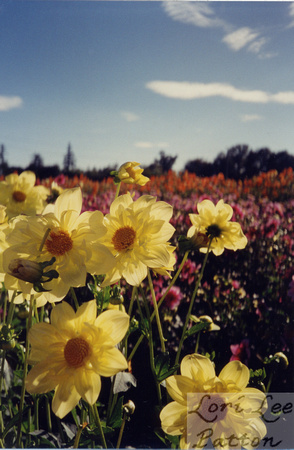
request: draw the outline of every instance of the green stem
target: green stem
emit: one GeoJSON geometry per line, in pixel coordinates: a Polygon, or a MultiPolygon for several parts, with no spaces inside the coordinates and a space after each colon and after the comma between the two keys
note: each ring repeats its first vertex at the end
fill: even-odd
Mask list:
{"type": "Polygon", "coordinates": [[[48,228],[45,233],[42,240],[39,248],[39,249],[40,254],[42,250],[44,245],[51,230],[52,229],[48,228]]]}
{"type": "Polygon", "coordinates": [[[198,351],[199,346],[200,338],[201,331],[199,331],[197,335],[196,343],[195,348],[195,353],[199,352],[198,351]]]}
{"type": "Polygon", "coordinates": [[[47,424],[48,430],[50,432],[52,432],[52,428],[51,413],[50,405],[48,397],[47,396],[45,397],[46,407],[47,424]]]}
{"type": "Polygon", "coordinates": [[[194,303],[196,296],[198,290],[203,276],[204,271],[207,261],[209,253],[212,240],[213,239],[210,239],[207,250],[202,266],[200,274],[195,286],[189,306],[188,312],[186,316],[186,319],[184,324],[181,338],[176,356],[175,363],[176,366],[179,362],[179,360],[183,344],[186,337],[186,334],[187,328],[194,303]]]}
{"type": "Polygon", "coordinates": [[[74,442],[73,448],[78,448],[81,435],[83,428],[83,424],[80,424],[77,430],[77,431],[74,442]]]}
{"type": "Polygon", "coordinates": [[[120,446],[122,438],[125,425],[126,421],[126,414],[124,411],[122,422],[120,429],[118,438],[117,442],[116,449],[120,448],[120,446]]]}
{"type": "Polygon", "coordinates": [[[268,382],[266,388],[266,393],[268,393],[273,379],[273,371],[271,371],[268,382]]]}
{"type": "Polygon", "coordinates": [[[121,183],[120,181],[117,185],[116,193],[115,196],[115,200],[119,195],[121,185],[121,183]]]}
{"type": "Polygon", "coordinates": [[[143,295],[145,309],[146,311],[146,315],[148,320],[149,326],[148,338],[149,344],[149,349],[150,365],[152,373],[154,378],[156,389],[158,399],[158,403],[161,409],[162,405],[162,398],[161,393],[160,386],[157,379],[155,367],[153,341],[152,329],[152,325],[150,319],[149,305],[145,296],[143,295]]]}
{"type": "Polygon", "coordinates": [[[31,327],[32,323],[32,318],[34,307],[35,299],[31,295],[30,304],[29,315],[27,323],[27,327],[25,347],[25,354],[23,374],[23,378],[21,392],[19,408],[19,418],[18,423],[16,443],[16,447],[20,448],[21,446],[21,442],[22,434],[21,430],[23,415],[24,402],[25,394],[25,383],[27,374],[28,364],[29,343],[28,338],[29,331],[31,327]]]}
{"type": "Polygon", "coordinates": [[[13,294],[12,298],[9,305],[7,316],[7,325],[10,325],[12,321],[15,307],[14,300],[17,295],[17,291],[14,291],[13,294]]]}
{"type": "Polygon", "coordinates": [[[102,442],[103,448],[107,449],[107,446],[104,434],[101,423],[98,411],[97,406],[96,404],[92,405],[89,405],[94,418],[95,425],[98,427],[100,434],[102,442]]]}
{"type": "MultiPolygon", "coordinates": [[[[175,275],[169,285],[166,291],[161,298],[158,303],[158,308],[160,307],[164,300],[170,289],[175,283],[177,279],[180,274],[183,267],[187,259],[189,252],[188,250],[184,255],[183,259],[175,275]]],[[[136,351],[143,340],[145,335],[141,335],[138,339],[138,340],[133,349],[129,357],[128,356],[128,361],[131,361],[136,351]]],[[[152,322],[152,321],[155,316],[155,311],[153,311],[150,318],[150,322],[152,322]]]]}
{"type": "Polygon", "coordinates": [[[72,296],[75,306],[76,310],[78,310],[79,306],[78,300],[74,289],[73,287],[70,287],[71,296],[72,296]]]}
{"type": "MultiPolygon", "coordinates": [[[[188,257],[189,253],[189,251],[185,252],[183,259],[177,271],[169,285],[167,289],[161,298],[158,303],[158,308],[160,307],[170,290],[171,288],[175,283],[180,274],[185,263],[188,257]]],[[[153,319],[155,314],[153,313],[151,316],[151,322],[153,319]]]]}
{"type": "MultiPolygon", "coordinates": [[[[159,314],[158,307],[154,290],[149,268],[148,267],[147,272],[148,280],[152,298],[154,308],[154,312],[156,317],[157,326],[160,340],[162,353],[166,351],[165,346],[163,333],[160,319],[159,314]]],[[[150,327],[151,325],[151,317],[150,319],[150,327]]]]}

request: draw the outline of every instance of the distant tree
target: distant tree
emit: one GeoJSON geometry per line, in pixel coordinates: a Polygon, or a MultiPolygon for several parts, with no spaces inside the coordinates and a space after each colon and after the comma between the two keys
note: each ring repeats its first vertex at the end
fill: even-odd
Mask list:
{"type": "Polygon", "coordinates": [[[31,162],[29,166],[27,167],[30,167],[38,169],[44,166],[43,159],[40,154],[34,154],[31,162]]]}
{"type": "Polygon", "coordinates": [[[0,175],[4,175],[8,167],[8,165],[6,161],[5,160],[5,149],[4,144],[1,144],[0,149],[0,175]]]}
{"type": "Polygon", "coordinates": [[[73,152],[71,148],[71,144],[69,143],[68,145],[67,152],[64,158],[63,163],[63,167],[65,172],[70,172],[74,170],[76,166],[75,157],[73,152]]]}
{"type": "Polygon", "coordinates": [[[171,170],[177,158],[177,155],[175,156],[166,155],[164,151],[160,151],[160,157],[159,159],[155,159],[153,163],[150,165],[146,167],[144,167],[144,175],[148,176],[149,177],[152,175],[160,175],[164,173],[166,173],[170,170],[171,170]]]}
{"type": "Polygon", "coordinates": [[[208,177],[212,175],[213,175],[213,164],[209,162],[204,161],[201,159],[196,159],[187,162],[184,168],[184,171],[187,171],[195,174],[200,177],[208,177]]]}

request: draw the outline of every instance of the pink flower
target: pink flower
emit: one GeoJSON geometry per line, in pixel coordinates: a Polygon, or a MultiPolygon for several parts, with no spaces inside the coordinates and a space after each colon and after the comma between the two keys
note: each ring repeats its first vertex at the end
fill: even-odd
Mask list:
{"type": "MultiPolygon", "coordinates": [[[[173,286],[172,286],[164,300],[164,306],[169,309],[174,310],[178,307],[183,297],[183,295],[179,287],[173,286]]],[[[166,292],[167,288],[165,288],[162,292],[163,295],[166,292]]]]}
{"type": "Polygon", "coordinates": [[[291,299],[293,302],[294,300],[294,274],[292,277],[292,281],[290,282],[289,287],[287,294],[291,299]]]}
{"type": "Polygon", "coordinates": [[[242,362],[247,365],[250,358],[250,353],[249,340],[247,339],[243,339],[240,344],[230,345],[230,349],[232,353],[230,360],[231,361],[237,360],[242,362]]]}

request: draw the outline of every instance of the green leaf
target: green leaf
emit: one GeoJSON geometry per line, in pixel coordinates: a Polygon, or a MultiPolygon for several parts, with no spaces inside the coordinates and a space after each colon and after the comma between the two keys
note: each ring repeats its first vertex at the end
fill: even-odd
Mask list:
{"type": "Polygon", "coordinates": [[[176,371],[179,366],[179,365],[174,366],[170,367],[170,360],[168,351],[160,354],[155,357],[155,372],[159,383],[161,382],[176,371]]]}
{"type": "MultiPolygon", "coordinates": [[[[3,433],[2,438],[3,440],[11,428],[17,424],[19,419],[19,413],[17,413],[9,422],[6,427],[3,433]]],[[[23,417],[30,408],[30,406],[26,406],[23,410],[22,415],[23,417]]]]}
{"type": "Polygon", "coordinates": [[[200,322],[190,328],[186,333],[186,337],[192,336],[193,335],[203,330],[208,329],[210,324],[207,322],[200,322]]]}
{"type": "Polygon", "coordinates": [[[108,425],[112,428],[118,428],[121,426],[123,413],[123,401],[124,397],[122,395],[118,400],[116,404],[112,414],[109,421],[108,425]]]}

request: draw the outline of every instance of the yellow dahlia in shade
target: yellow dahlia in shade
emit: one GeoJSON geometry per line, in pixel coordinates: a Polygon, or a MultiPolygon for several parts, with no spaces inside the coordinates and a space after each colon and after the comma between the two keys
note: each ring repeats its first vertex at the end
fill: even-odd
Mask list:
{"type": "Polygon", "coordinates": [[[9,267],[12,261],[19,258],[40,262],[49,261],[55,256],[56,261],[50,268],[54,269],[59,273],[59,277],[44,284],[45,289],[51,290],[43,294],[49,302],[55,302],[61,300],[67,293],[70,287],[85,286],[87,273],[104,274],[113,267],[115,260],[113,255],[102,243],[107,230],[103,224],[103,214],[98,211],[81,213],[82,203],[82,194],[80,188],[65,190],[57,199],[55,205],[47,205],[42,216],[33,217],[19,216],[13,219],[10,224],[10,229],[7,233],[6,240],[8,247],[3,254],[3,269],[6,274],[4,281],[6,289],[16,289],[28,294],[33,293],[32,284],[14,277],[10,273],[9,267]],[[48,238],[43,239],[49,230],[48,238]],[[39,248],[43,245],[41,252],[39,248]]]}
{"type": "Polygon", "coordinates": [[[35,186],[36,181],[36,177],[34,173],[30,171],[25,171],[18,175],[14,173],[6,176],[4,181],[0,181],[0,204],[1,204],[7,207],[7,215],[9,219],[20,214],[33,215],[42,213],[43,210],[46,205],[46,200],[51,191],[42,185],[35,186]]]}
{"type": "MultiPolygon", "coordinates": [[[[192,227],[188,231],[187,235],[190,239],[196,234],[201,233],[212,239],[210,250],[216,255],[222,254],[225,248],[233,250],[243,249],[247,244],[247,239],[243,232],[239,223],[233,222],[229,222],[233,214],[233,210],[231,206],[225,203],[222,199],[215,205],[211,200],[204,200],[197,205],[198,214],[188,214],[192,223],[192,227]]],[[[200,251],[206,253],[207,251],[207,245],[200,249],[200,251]]]]}
{"type": "Polygon", "coordinates": [[[97,317],[97,308],[95,300],[84,303],[76,312],[65,301],[53,308],[51,315],[51,324],[41,323],[33,325],[29,332],[29,341],[31,345],[29,360],[34,366],[28,374],[26,382],[26,390],[32,394],[40,394],[55,390],[52,405],[52,410],[58,417],[62,418],[74,408],[81,398],[92,405],[97,401],[101,388],[101,376],[110,377],[121,371],[127,369],[127,362],[124,356],[115,346],[124,338],[129,326],[129,316],[124,312],[112,310],[103,312],[97,317]]]}
{"type": "Polygon", "coordinates": [[[135,162],[125,162],[119,169],[117,175],[121,182],[132,184],[137,184],[141,186],[144,186],[150,179],[142,174],[143,170],[139,167],[139,163],[135,162]]]}
{"type": "Polygon", "coordinates": [[[171,435],[181,435],[180,448],[205,448],[210,437],[214,447],[218,449],[245,448],[249,449],[258,447],[251,442],[257,443],[266,435],[266,426],[260,417],[267,408],[266,395],[257,389],[247,387],[249,380],[249,369],[239,361],[229,362],[221,371],[217,377],[213,364],[207,357],[197,354],[184,356],[181,365],[181,375],[175,375],[166,379],[166,389],[174,401],[165,406],[160,414],[161,425],[164,432],[171,435]],[[243,438],[246,432],[247,439],[243,438]]]}
{"type": "Polygon", "coordinates": [[[104,243],[115,257],[115,267],[107,272],[102,286],[113,284],[123,278],[131,285],[138,286],[147,275],[147,268],[170,270],[171,254],[173,249],[167,241],[171,238],[175,230],[173,226],[169,223],[173,210],[170,205],[161,201],[157,203],[155,197],[145,195],[140,197],[134,201],[129,193],[116,198],[110,206],[110,213],[105,216],[104,220],[104,224],[107,228],[107,232],[104,238],[104,243]]]}

